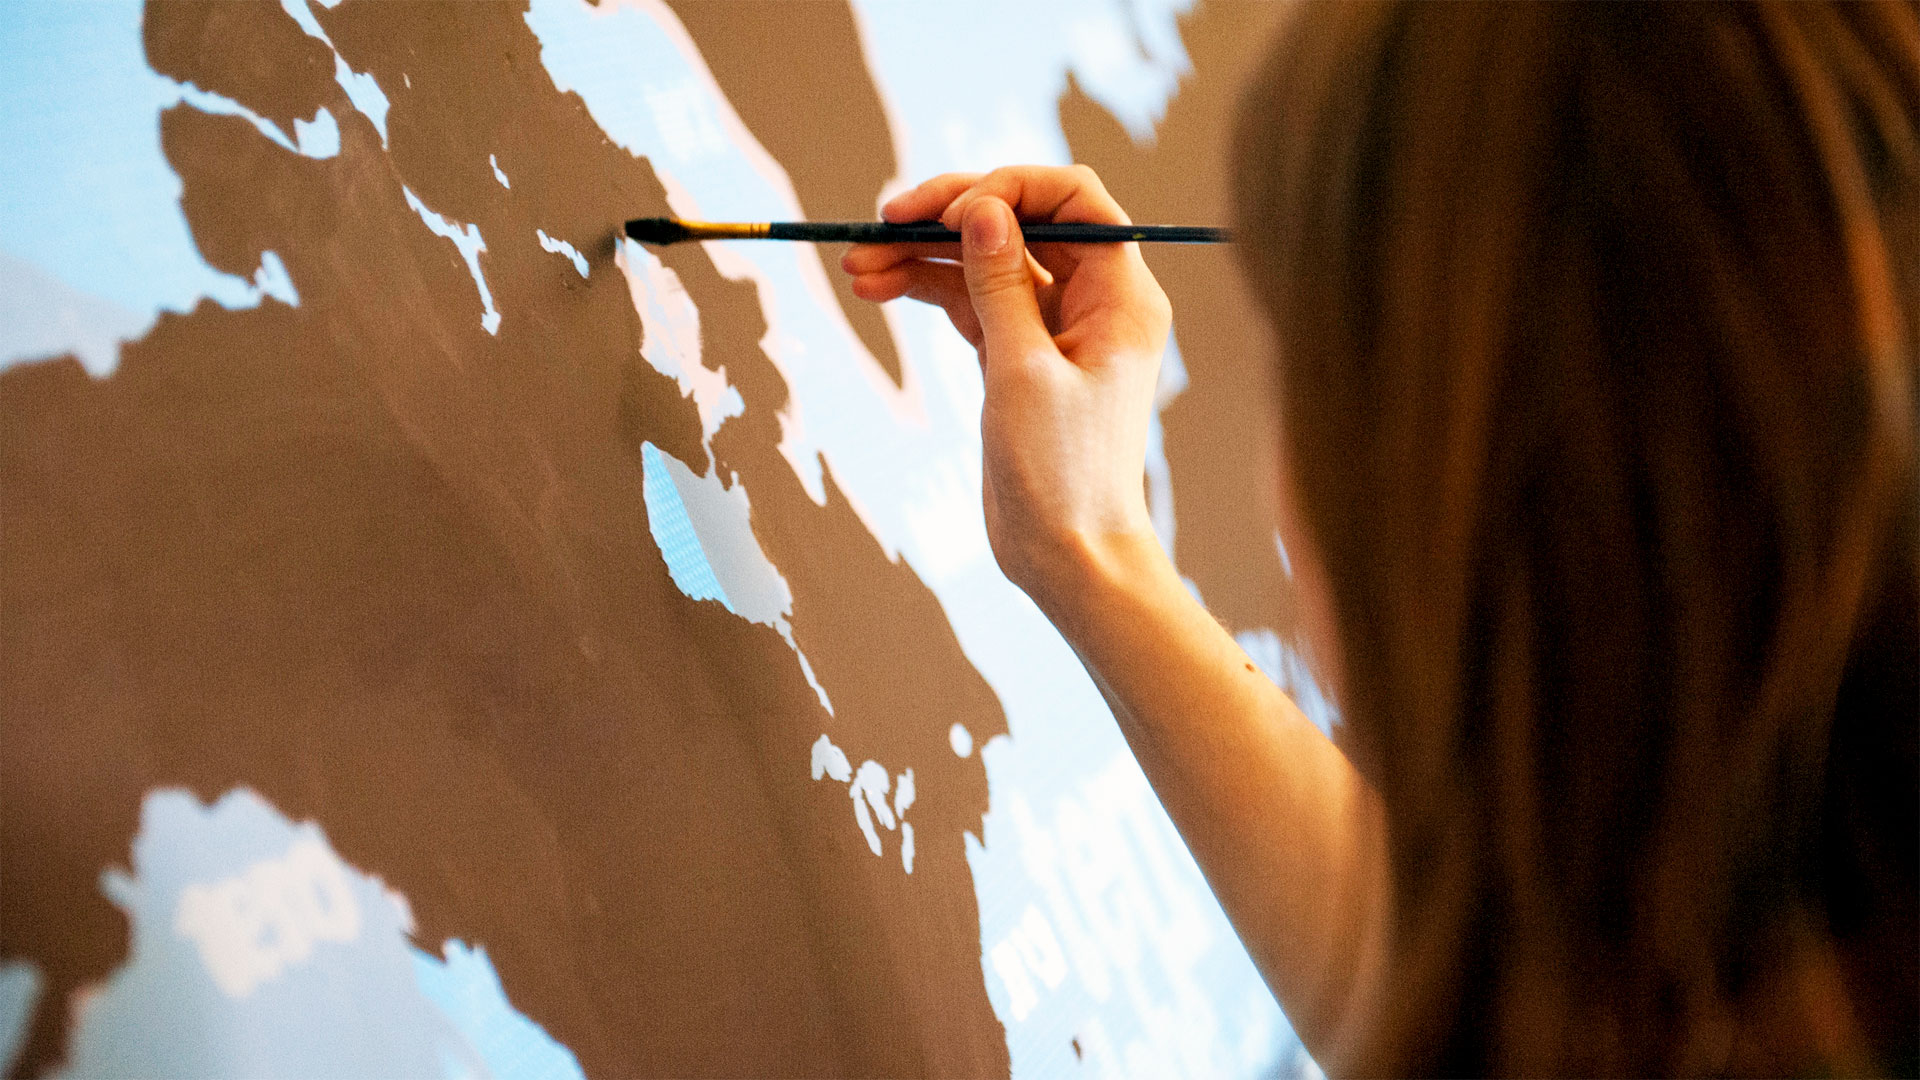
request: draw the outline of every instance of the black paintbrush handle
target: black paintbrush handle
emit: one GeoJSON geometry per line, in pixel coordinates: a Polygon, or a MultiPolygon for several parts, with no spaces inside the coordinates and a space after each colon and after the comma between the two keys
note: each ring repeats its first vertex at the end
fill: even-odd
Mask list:
{"type": "MultiPolygon", "coordinates": [[[[812,222],[724,223],[687,221],[671,218],[644,218],[625,222],[626,236],[650,244],[670,244],[692,240],[727,239],[763,239],[814,242],[895,243],[914,242],[953,243],[961,237],[936,221],[899,224],[880,222],[812,222]]],[[[1021,227],[1027,242],[1113,243],[1131,241],[1188,243],[1221,243],[1231,241],[1228,230],[1213,227],[1066,223],[1033,223],[1021,227]]]]}
{"type": "MultiPolygon", "coordinates": [[[[766,239],[824,242],[884,243],[921,242],[958,242],[961,234],[934,222],[899,224],[876,222],[778,222],[769,224],[766,239]]],[[[1222,243],[1231,239],[1226,229],[1194,226],[1122,225],[1070,223],[1035,223],[1022,225],[1022,233],[1029,243],[1058,242],[1088,243],[1121,242],[1222,243]]]]}

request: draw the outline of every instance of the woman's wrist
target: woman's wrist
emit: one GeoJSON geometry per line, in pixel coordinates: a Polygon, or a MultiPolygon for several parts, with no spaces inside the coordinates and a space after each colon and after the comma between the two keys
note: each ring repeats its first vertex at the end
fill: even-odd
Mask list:
{"type": "Polygon", "coordinates": [[[1148,527],[1127,530],[1071,534],[1052,546],[1046,558],[1034,560],[1019,582],[1040,609],[1069,639],[1078,639],[1107,613],[1118,613],[1128,596],[1164,587],[1181,588],[1179,575],[1156,534],[1148,527]]]}

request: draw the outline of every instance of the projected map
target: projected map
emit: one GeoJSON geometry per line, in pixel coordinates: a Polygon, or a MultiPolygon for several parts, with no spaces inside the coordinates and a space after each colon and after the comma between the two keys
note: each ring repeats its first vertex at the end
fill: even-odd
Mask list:
{"type": "MultiPolygon", "coordinates": [[[[493,1076],[766,1075],[1258,1076],[1315,1074],[1070,650],[994,565],[980,517],[977,360],[934,309],[855,310],[814,247],[737,242],[650,250],[614,237],[620,219],[657,213],[735,221],[874,212],[819,205],[858,166],[889,191],[937,172],[1078,157],[1062,120],[1084,106],[1114,154],[1150,154],[1193,71],[1181,0],[810,4],[850,63],[792,79],[859,79],[881,145],[797,100],[734,101],[728,80],[793,57],[713,31],[701,6],[552,0],[513,4],[14,2],[0,9],[0,983],[0,1062],[19,1075],[493,1076]],[[777,111],[824,128],[818,158],[771,122],[777,111]]],[[[1284,626],[1234,617],[1242,644],[1324,726],[1333,722],[1284,626]]],[[[1183,471],[1168,460],[1175,429],[1157,432],[1146,479],[1158,527],[1177,553],[1183,471]]],[[[1172,418],[1189,377],[1178,343],[1165,358],[1161,404],[1172,418]]],[[[1286,557],[1265,536],[1257,573],[1280,580],[1286,557]]],[[[1217,559],[1194,573],[1202,595],[1230,576],[1217,559]]]]}

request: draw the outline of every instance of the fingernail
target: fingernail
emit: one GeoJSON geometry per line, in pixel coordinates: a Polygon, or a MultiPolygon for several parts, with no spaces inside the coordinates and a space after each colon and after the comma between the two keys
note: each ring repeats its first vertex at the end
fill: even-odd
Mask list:
{"type": "Polygon", "coordinates": [[[978,254],[989,255],[997,254],[1006,247],[1009,236],[1007,212],[997,199],[983,198],[967,209],[963,222],[962,235],[968,249],[978,254]]]}

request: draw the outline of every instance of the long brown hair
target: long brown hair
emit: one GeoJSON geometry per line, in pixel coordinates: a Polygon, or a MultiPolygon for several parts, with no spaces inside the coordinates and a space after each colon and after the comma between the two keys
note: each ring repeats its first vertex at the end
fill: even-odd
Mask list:
{"type": "Polygon", "coordinates": [[[1391,971],[1345,1064],[1364,1072],[1673,1074],[1920,1068],[1916,701],[1916,368],[1920,323],[1920,21],[1907,5],[1304,5],[1245,99],[1236,149],[1240,251],[1278,333],[1280,406],[1294,502],[1324,566],[1337,622],[1346,746],[1387,806],[1394,900],[1391,971]]]}

